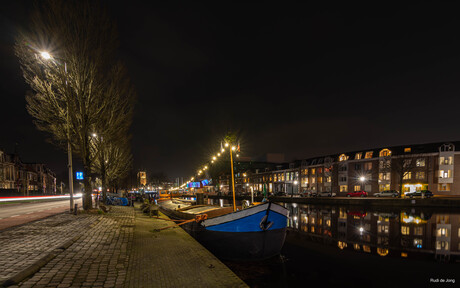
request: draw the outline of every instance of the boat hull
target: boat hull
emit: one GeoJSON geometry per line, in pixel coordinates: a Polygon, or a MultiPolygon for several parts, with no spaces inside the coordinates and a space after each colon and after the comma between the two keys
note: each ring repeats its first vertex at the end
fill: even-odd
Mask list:
{"type": "Polygon", "coordinates": [[[286,235],[286,228],[276,229],[257,232],[225,232],[208,230],[194,223],[183,228],[219,259],[237,261],[248,261],[268,259],[274,256],[279,255],[284,243],[286,235]]]}
{"type": "MultiPolygon", "coordinates": [[[[273,203],[265,203],[234,212],[228,213],[199,222],[191,222],[182,226],[185,230],[217,257],[225,260],[246,261],[267,259],[279,254],[284,244],[285,239],[288,214],[287,209],[280,205],[273,203]]],[[[179,211],[174,211],[171,209],[166,209],[169,215],[175,217],[179,216],[179,211]]],[[[187,216],[182,215],[182,219],[186,218],[190,219],[192,215],[188,214],[187,216]]]]}

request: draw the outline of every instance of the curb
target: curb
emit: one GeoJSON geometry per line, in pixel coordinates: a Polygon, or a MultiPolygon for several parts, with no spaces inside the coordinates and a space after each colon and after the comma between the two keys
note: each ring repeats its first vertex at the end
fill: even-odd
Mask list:
{"type": "MultiPolygon", "coordinates": [[[[84,232],[79,235],[75,236],[62,244],[43,257],[38,260],[34,263],[28,267],[9,278],[0,283],[0,287],[6,287],[18,284],[25,279],[29,277],[37,272],[44,266],[69,247],[81,238],[84,234],[84,232]]],[[[94,227],[97,223],[101,221],[101,216],[97,220],[89,226],[90,229],[94,227]]]]}

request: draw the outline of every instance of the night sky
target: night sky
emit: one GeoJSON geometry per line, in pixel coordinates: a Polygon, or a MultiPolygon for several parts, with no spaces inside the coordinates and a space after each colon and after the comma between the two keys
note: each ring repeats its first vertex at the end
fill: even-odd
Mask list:
{"type": "MultiPolygon", "coordinates": [[[[452,4],[434,3],[405,6],[339,6],[333,5],[317,6],[279,2],[275,4],[226,2],[208,3],[167,1],[163,3],[125,2],[107,1],[111,13],[119,28],[120,56],[125,62],[138,95],[132,130],[132,145],[135,169],[146,169],[149,173],[164,172],[172,179],[179,176],[187,178],[219,148],[221,139],[229,131],[235,131],[240,137],[243,156],[256,158],[268,152],[285,153],[287,161],[348,151],[387,146],[456,140],[460,140],[460,118],[456,108],[460,106],[460,20],[457,7],[452,4]]],[[[66,154],[45,141],[47,134],[37,131],[25,108],[25,92],[28,88],[23,80],[17,58],[13,54],[12,46],[18,28],[26,25],[32,1],[12,1],[2,5],[0,23],[1,90],[0,129],[0,146],[12,153],[17,141],[24,162],[46,162],[58,175],[66,169],[66,154]]]]}

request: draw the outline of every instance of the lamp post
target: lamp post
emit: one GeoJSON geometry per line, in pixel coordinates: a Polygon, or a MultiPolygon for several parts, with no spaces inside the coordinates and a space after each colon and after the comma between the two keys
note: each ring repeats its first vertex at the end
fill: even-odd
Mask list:
{"type": "Polygon", "coordinates": [[[232,183],[233,201],[233,211],[236,211],[236,207],[235,190],[234,172],[233,163],[233,150],[236,150],[236,147],[234,146],[232,146],[230,150],[229,148],[230,155],[231,169],[232,183]]]}
{"type": "Polygon", "coordinates": [[[366,177],[362,176],[359,178],[359,179],[361,183],[361,187],[362,189],[360,190],[364,191],[365,189],[364,188],[364,184],[366,180],[366,177]]]}
{"type": "MultiPolygon", "coordinates": [[[[73,175],[72,154],[72,150],[70,140],[69,108],[67,103],[67,113],[66,117],[67,123],[67,130],[68,162],[68,169],[69,181],[70,203],[70,212],[72,212],[74,203],[73,196],[74,192],[73,181],[73,175]]],[[[46,60],[51,60],[52,56],[47,52],[43,50],[40,54],[43,59],[46,60]]],[[[66,62],[64,62],[65,73],[67,79],[67,77],[67,69],[66,62]]],[[[66,88],[67,86],[67,80],[66,78],[66,88]]]]}

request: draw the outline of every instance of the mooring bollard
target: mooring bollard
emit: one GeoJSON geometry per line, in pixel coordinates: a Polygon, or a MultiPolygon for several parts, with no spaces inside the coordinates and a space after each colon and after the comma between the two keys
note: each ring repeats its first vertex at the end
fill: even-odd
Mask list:
{"type": "Polygon", "coordinates": [[[75,204],[74,211],[74,215],[77,215],[78,205],[79,204],[75,204]]]}

